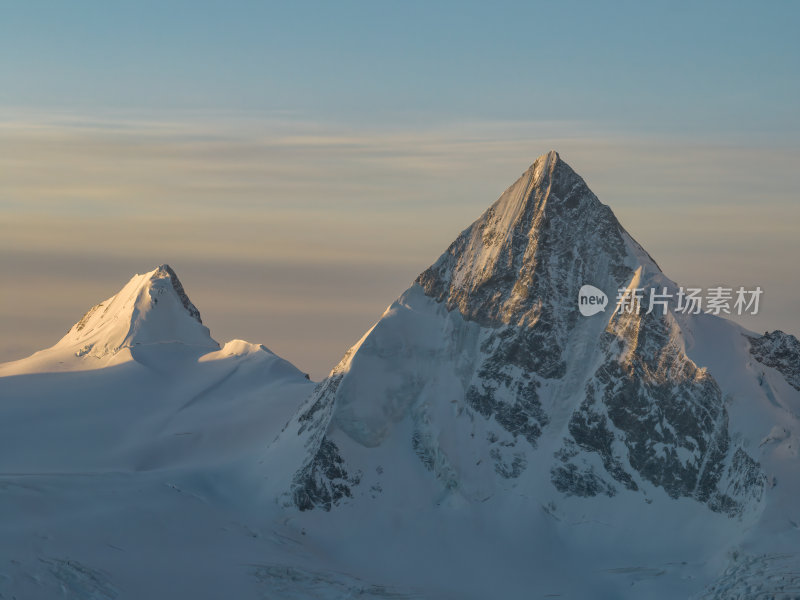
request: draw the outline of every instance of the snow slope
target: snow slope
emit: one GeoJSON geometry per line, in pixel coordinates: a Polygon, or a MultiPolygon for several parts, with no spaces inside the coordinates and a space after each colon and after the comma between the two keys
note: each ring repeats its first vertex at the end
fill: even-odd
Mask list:
{"type": "Polygon", "coordinates": [[[542,156],[412,284],[318,386],[262,346],[236,340],[218,348],[174,272],[166,265],[131,280],[118,294],[89,311],[56,346],[0,368],[0,597],[71,598],[416,598],[443,599],[524,598],[800,598],[798,436],[800,343],[780,331],[761,336],[712,315],[676,312],[628,314],[611,308],[587,318],[577,310],[578,290],[587,283],[615,300],[617,289],[677,287],[561,158],[554,151],[542,156]]]}

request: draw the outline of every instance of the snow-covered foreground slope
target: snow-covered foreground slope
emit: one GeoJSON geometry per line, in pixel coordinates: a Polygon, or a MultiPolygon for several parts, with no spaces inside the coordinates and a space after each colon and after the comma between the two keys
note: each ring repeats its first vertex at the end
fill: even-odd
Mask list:
{"type": "Polygon", "coordinates": [[[797,471],[800,424],[800,343],[782,332],[759,336],[719,317],[675,311],[629,314],[612,309],[584,318],[577,309],[578,290],[587,283],[605,291],[613,304],[617,289],[677,288],[556,153],[544,154],[395,302],[319,386],[263,347],[236,340],[219,349],[171,268],[165,266],[131,280],[120,293],[90,310],[56,346],[0,368],[0,597],[41,598],[569,598],[800,598],[800,476],[797,471]]]}

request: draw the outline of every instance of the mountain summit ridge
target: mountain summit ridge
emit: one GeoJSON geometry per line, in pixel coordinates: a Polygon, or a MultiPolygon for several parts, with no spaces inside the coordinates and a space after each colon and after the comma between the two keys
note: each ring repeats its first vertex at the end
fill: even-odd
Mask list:
{"type": "Polygon", "coordinates": [[[569,267],[574,280],[593,281],[597,287],[617,285],[630,276],[632,261],[625,261],[629,251],[625,244],[633,242],[607,206],[594,195],[580,176],[554,150],[540,157],[469,227],[453,242],[444,254],[415,280],[429,296],[446,303],[449,309],[458,308],[465,317],[488,324],[492,322],[508,323],[513,319],[536,320],[543,307],[536,307],[540,301],[565,302],[574,298],[578,288],[550,285],[544,273],[552,268],[561,268],[576,255],[582,259],[569,267]],[[592,255],[600,256],[608,265],[592,261],[592,255]]]}

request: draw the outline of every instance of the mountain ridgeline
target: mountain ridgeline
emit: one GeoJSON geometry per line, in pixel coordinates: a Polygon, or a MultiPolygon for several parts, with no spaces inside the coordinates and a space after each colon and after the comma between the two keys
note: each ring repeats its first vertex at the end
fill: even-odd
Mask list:
{"type": "Polygon", "coordinates": [[[25,598],[265,598],[466,599],[551,597],[722,600],[800,597],[800,341],[781,331],[759,335],[719,316],[642,302],[641,310],[621,310],[614,300],[648,288],[674,296],[679,289],[556,152],[543,155],[425,270],[318,384],[263,345],[238,340],[217,344],[173,269],[166,264],[131,279],[118,293],[93,307],[54,346],[0,367],[0,513],[15,516],[0,523],[0,597],[25,598]],[[588,288],[598,300],[588,312],[578,298],[588,288]]]}

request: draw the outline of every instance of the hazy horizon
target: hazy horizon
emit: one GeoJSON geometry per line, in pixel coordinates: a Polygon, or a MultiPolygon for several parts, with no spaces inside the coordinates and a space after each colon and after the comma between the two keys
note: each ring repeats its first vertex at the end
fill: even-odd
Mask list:
{"type": "Polygon", "coordinates": [[[584,178],[664,270],[681,285],[760,285],[764,290],[760,315],[738,320],[753,330],[777,329],[800,334],[793,295],[799,246],[794,229],[800,208],[791,198],[796,182],[787,175],[800,156],[795,148],[749,147],[718,141],[717,145],[701,146],[691,140],[614,139],[610,134],[590,133],[580,138],[575,125],[466,123],[454,131],[365,132],[349,139],[338,131],[302,123],[295,131],[284,121],[211,124],[41,121],[35,127],[6,121],[0,127],[6,140],[13,139],[18,168],[5,176],[10,196],[24,199],[3,213],[3,279],[15,284],[6,287],[0,305],[0,360],[14,360],[55,343],[87,308],[113,294],[136,272],[145,272],[166,261],[175,268],[214,336],[222,342],[236,337],[263,344],[320,379],[455,237],[487,208],[539,155],[553,148],[584,178]],[[570,127],[576,129],[575,136],[559,139],[552,134],[570,127]]]}
{"type": "Polygon", "coordinates": [[[319,380],[410,283],[540,155],[555,148],[675,282],[696,287],[758,285],[764,289],[760,315],[738,320],[753,331],[780,329],[800,335],[798,295],[800,119],[796,106],[800,45],[793,30],[798,5],[672,4],[665,8],[631,3],[612,11],[587,3],[424,4],[308,3],[301,6],[210,2],[107,6],[89,1],[81,11],[55,2],[8,7],[0,27],[0,262],[0,361],[14,360],[54,344],[89,307],[117,292],[133,274],[171,263],[218,342],[239,338],[264,344],[319,380]]]}

